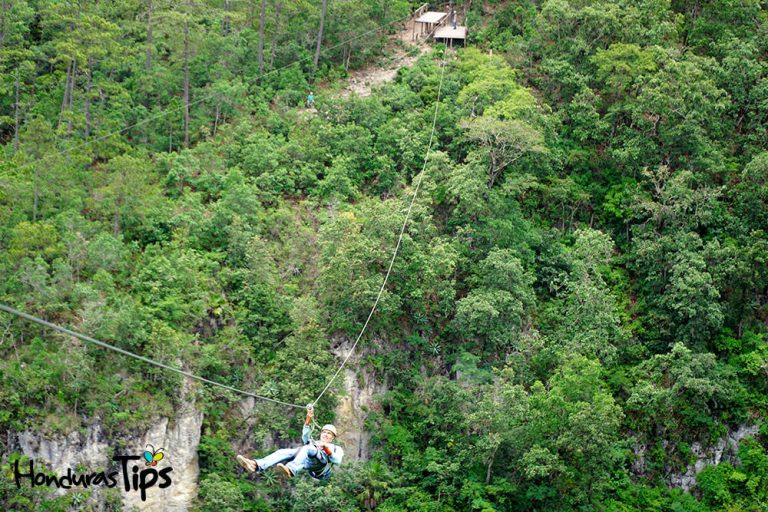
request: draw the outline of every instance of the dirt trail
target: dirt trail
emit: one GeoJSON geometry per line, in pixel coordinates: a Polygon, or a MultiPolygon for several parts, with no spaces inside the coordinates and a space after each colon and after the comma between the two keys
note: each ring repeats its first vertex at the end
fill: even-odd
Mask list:
{"type": "Polygon", "coordinates": [[[372,88],[383,83],[393,80],[401,67],[412,65],[419,57],[430,49],[430,45],[422,38],[412,41],[414,21],[410,19],[403,30],[391,36],[384,52],[389,56],[381,59],[386,60],[359,70],[351,71],[345,87],[340,95],[346,97],[353,93],[361,96],[370,96],[372,88]]]}

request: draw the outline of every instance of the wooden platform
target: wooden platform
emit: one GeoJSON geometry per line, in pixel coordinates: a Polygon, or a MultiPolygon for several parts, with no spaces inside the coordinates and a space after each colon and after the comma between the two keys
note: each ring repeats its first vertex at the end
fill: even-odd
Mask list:
{"type": "Polygon", "coordinates": [[[444,43],[450,47],[454,47],[454,43],[463,45],[464,47],[466,43],[467,27],[457,25],[455,29],[450,25],[444,25],[437,28],[433,36],[435,41],[444,43]]]}
{"type": "Polygon", "coordinates": [[[467,27],[458,25],[454,28],[453,23],[458,22],[458,17],[454,10],[452,13],[433,11],[426,11],[428,4],[423,4],[416,12],[416,17],[413,21],[413,32],[412,39],[417,40],[424,36],[428,38],[432,37],[435,42],[440,42],[445,43],[448,47],[453,47],[455,41],[463,46],[466,46],[467,31],[467,27]]]}
{"type": "Polygon", "coordinates": [[[466,39],[466,35],[467,31],[466,27],[457,25],[455,29],[452,26],[449,25],[445,26],[441,26],[435,31],[434,38],[437,39],[458,39],[462,40],[466,39]]]}

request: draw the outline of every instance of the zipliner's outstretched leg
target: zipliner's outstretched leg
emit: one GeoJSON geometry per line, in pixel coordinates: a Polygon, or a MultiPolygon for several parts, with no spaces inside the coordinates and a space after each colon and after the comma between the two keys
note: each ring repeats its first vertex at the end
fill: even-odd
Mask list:
{"type": "Polygon", "coordinates": [[[249,472],[261,472],[277,464],[291,460],[295,456],[299,449],[297,448],[289,448],[285,449],[280,449],[261,459],[250,459],[240,455],[237,456],[237,462],[249,472]]]}
{"type": "Polygon", "coordinates": [[[284,449],[280,449],[263,458],[255,460],[258,465],[258,468],[261,472],[277,464],[288,461],[294,458],[301,449],[299,448],[286,448],[284,449]]]}
{"type": "Polygon", "coordinates": [[[258,468],[256,461],[245,457],[242,455],[238,454],[236,458],[238,464],[249,472],[257,472],[258,468]]]}

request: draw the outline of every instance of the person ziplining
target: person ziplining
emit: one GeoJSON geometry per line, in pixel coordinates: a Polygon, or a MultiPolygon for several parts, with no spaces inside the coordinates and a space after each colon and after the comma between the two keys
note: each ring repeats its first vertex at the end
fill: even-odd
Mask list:
{"type": "MultiPolygon", "coordinates": [[[[362,328],[344,360],[318,396],[307,408],[307,414],[302,434],[303,447],[277,450],[263,459],[249,459],[241,455],[237,455],[237,462],[250,472],[262,472],[274,466],[284,477],[291,478],[306,469],[314,479],[324,479],[330,476],[333,466],[341,464],[344,453],[342,448],[333,443],[338,433],[334,425],[326,423],[321,430],[320,440],[316,441],[311,438],[314,410],[313,405],[319,401],[342,371],[365,332],[385,289],[401,244],[406,227],[423,179],[434,137],[445,69],[445,54],[444,52],[431,131],[422,169],[409,204],[388,268],[374,303],[362,328]]],[[[0,310],[86,342],[121,354],[204,383],[219,387],[236,393],[294,408],[304,408],[303,406],[256,394],[208,379],[183,369],[171,366],[55,324],[0,303],[0,310]]],[[[307,101],[314,103],[314,96],[311,92],[307,101]]]]}
{"type": "Polygon", "coordinates": [[[314,416],[314,407],[309,404],[302,434],[303,447],[280,449],[263,458],[257,459],[250,459],[238,454],[236,458],[237,462],[249,472],[259,474],[274,466],[281,476],[289,479],[297,475],[303,470],[307,470],[310,476],[317,480],[321,480],[329,477],[333,467],[341,464],[344,453],[341,447],[333,443],[337,435],[337,431],[334,425],[328,423],[322,427],[319,442],[311,438],[311,427],[314,416]]]}

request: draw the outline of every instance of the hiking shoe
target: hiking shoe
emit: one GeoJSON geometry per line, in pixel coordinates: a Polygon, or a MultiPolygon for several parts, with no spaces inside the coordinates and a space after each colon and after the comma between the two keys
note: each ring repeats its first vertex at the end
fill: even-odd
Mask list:
{"type": "Polygon", "coordinates": [[[255,460],[249,459],[243,456],[238,454],[236,459],[237,459],[238,464],[250,472],[257,472],[259,469],[258,465],[255,460]]]}
{"type": "Polygon", "coordinates": [[[291,479],[294,475],[292,471],[286,466],[281,463],[276,465],[276,468],[279,474],[286,479],[291,479]]]}

